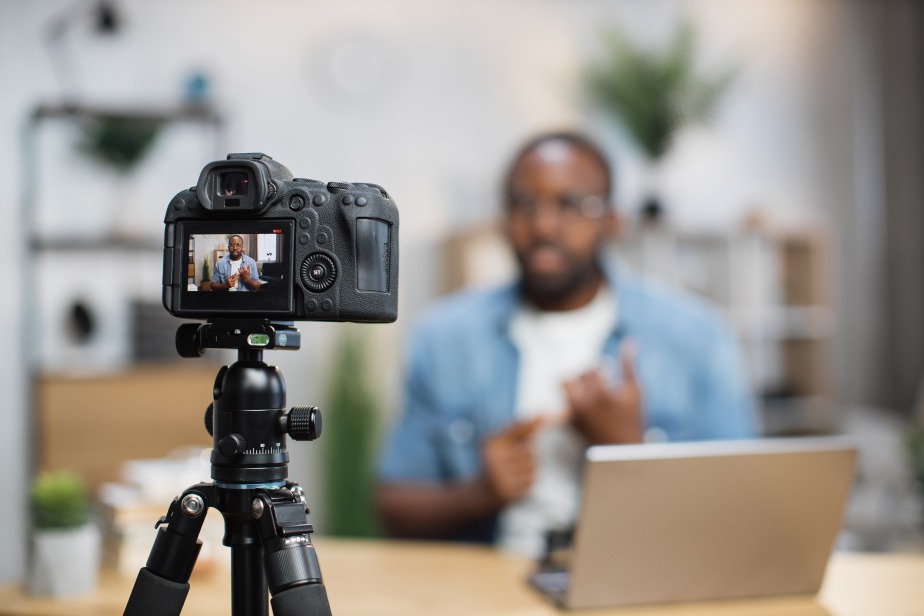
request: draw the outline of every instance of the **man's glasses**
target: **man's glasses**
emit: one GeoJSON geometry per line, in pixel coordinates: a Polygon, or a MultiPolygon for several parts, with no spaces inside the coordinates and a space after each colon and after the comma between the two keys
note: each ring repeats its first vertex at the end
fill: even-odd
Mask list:
{"type": "Polygon", "coordinates": [[[524,220],[535,218],[542,211],[552,211],[563,221],[574,221],[584,219],[594,220],[603,217],[607,210],[607,204],[605,198],[600,195],[563,195],[553,198],[541,198],[533,195],[523,194],[513,194],[508,197],[508,212],[512,217],[524,220]]]}

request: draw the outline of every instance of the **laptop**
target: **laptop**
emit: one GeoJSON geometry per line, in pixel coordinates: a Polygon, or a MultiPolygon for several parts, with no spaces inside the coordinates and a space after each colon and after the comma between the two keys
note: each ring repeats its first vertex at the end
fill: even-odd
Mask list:
{"type": "Polygon", "coordinates": [[[612,607],[658,603],[818,593],[841,524],[844,507],[853,481],[856,445],[842,437],[823,437],[590,447],[586,453],[581,510],[569,552],[550,555],[530,579],[531,584],[564,608],[612,607]]]}

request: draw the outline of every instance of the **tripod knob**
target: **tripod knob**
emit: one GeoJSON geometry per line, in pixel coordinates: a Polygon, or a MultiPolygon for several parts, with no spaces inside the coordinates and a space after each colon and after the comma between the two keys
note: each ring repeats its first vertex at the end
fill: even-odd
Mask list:
{"type": "Polygon", "coordinates": [[[204,354],[205,350],[199,346],[198,333],[201,324],[197,323],[188,323],[180,325],[175,336],[175,345],[179,355],[186,358],[193,358],[200,357],[204,354]]]}
{"type": "Polygon", "coordinates": [[[213,416],[214,414],[213,403],[210,403],[207,408],[205,412],[204,419],[205,426],[210,436],[213,436],[213,416]]]}
{"type": "Polygon", "coordinates": [[[222,438],[218,444],[218,449],[221,454],[227,457],[234,457],[243,453],[246,448],[246,440],[241,434],[233,433],[222,438]]]}
{"type": "Polygon", "coordinates": [[[297,441],[306,440],[314,440],[320,437],[322,429],[322,421],[320,409],[316,407],[293,407],[286,415],[286,431],[290,437],[297,441]]]}

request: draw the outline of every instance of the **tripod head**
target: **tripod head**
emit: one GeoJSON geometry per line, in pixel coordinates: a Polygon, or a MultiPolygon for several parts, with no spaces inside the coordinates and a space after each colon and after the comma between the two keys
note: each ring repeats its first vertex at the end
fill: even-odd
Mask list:
{"type": "Polygon", "coordinates": [[[262,362],[262,352],[267,349],[296,350],[300,347],[300,334],[291,322],[262,319],[213,319],[203,324],[194,323],[181,325],[176,334],[177,351],[184,357],[199,357],[209,348],[238,349],[238,361],[219,370],[213,388],[213,400],[205,414],[205,425],[213,440],[211,459],[212,477],[217,486],[234,489],[248,489],[256,487],[276,488],[285,485],[289,457],[286,446],[287,435],[296,440],[314,440],[320,436],[322,423],[320,410],[316,407],[295,407],[286,411],[286,390],[285,381],[280,370],[262,362]]]}

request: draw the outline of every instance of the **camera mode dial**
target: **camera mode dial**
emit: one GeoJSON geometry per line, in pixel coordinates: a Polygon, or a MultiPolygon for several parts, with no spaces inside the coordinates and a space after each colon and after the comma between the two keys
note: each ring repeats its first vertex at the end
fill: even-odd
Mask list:
{"type": "Polygon", "coordinates": [[[321,292],[326,290],[332,286],[336,279],[337,275],[336,265],[331,257],[326,254],[317,252],[306,257],[301,266],[301,278],[306,288],[313,292],[321,292]]]}

